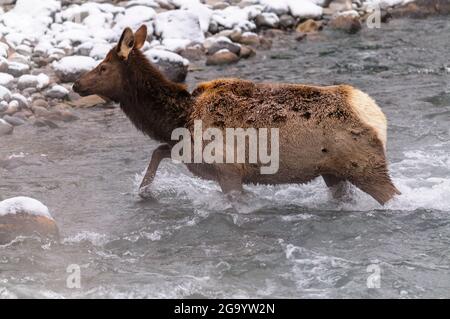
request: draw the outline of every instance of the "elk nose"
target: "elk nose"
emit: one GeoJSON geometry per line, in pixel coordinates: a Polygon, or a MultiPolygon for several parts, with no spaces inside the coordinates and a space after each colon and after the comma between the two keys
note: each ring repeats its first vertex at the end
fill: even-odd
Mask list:
{"type": "Polygon", "coordinates": [[[76,81],[73,85],[73,91],[78,92],[80,87],[79,81],[76,81]]]}

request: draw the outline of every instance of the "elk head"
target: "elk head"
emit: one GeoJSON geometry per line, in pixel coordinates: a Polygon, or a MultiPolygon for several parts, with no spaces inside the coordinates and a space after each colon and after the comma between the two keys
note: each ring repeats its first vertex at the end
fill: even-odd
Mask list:
{"type": "Polygon", "coordinates": [[[110,50],[106,57],[96,68],[80,77],[73,85],[73,90],[82,96],[93,95],[98,95],[104,98],[118,102],[120,101],[120,97],[123,96],[124,84],[128,59],[133,50],[138,50],[142,48],[147,38],[147,27],[143,24],[134,35],[130,28],[126,28],[123,32],[117,46],[110,50]]]}

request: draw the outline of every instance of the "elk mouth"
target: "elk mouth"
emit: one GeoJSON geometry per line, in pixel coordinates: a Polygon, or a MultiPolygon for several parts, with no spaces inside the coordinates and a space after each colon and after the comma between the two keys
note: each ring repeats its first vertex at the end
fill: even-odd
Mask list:
{"type": "Polygon", "coordinates": [[[79,82],[75,82],[72,88],[74,92],[78,94],[83,97],[86,96],[91,95],[91,92],[90,94],[89,89],[82,88],[79,82]]]}

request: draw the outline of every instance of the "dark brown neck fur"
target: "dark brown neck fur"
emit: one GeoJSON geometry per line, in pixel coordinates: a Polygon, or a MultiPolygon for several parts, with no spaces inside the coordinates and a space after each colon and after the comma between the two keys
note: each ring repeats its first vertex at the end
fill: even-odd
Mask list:
{"type": "Polygon", "coordinates": [[[176,128],[185,126],[192,107],[192,99],[190,93],[186,90],[185,86],[172,82],[165,78],[163,74],[156,69],[139,50],[134,49],[131,53],[123,68],[124,92],[120,102],[121,108],[137,128],[149,136],[161,142],[170,143],[172,131],[176,128]]]}

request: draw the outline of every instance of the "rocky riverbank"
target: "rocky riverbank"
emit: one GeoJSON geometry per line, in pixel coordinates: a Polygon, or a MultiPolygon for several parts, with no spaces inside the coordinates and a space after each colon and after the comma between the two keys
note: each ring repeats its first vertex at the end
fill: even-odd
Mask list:
{"type": "Polygon", "coordinates": [[[354,34],[367,25],[386,22],[391,16],[421,16],[429,14],[446,14],[449,10],[448,0],[349,0],[246,0],[242,1],[226,0],[149,0],[109,1],[5,0],[0,2],[0,136],[12,134],[15,127],[29,123],[37,126],[58,127],[58,121],[72,121],[77,119],[72,108],[106,104],[98,97],[81,98],[71,91],[72,82],[81,74],[93,68],[115,44],[126,25],[135,29],[145,23],[150,31],[143,51],[172,81],[183,82],[191,68],[206,65],[226,65],[250,58],[262,50],[270,49],[273,38],[280,32],[295,32],[299,41],[327,27],[354,34]]]}

